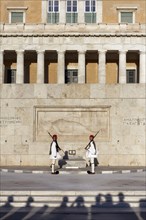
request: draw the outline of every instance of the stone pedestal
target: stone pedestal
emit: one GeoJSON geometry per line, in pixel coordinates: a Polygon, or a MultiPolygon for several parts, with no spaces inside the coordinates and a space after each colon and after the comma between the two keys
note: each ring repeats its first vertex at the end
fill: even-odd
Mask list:
{"type": "Polygon", "coordinates": [[[85,159],[80,156],[74,155],[68,155],[68,151],[65,151],[65,155],[63,156],[62,161],[61,159],[58,163],[60,167],[60,168],[73,169],[85,168],[86,164],[86,163],[85,159]]]}

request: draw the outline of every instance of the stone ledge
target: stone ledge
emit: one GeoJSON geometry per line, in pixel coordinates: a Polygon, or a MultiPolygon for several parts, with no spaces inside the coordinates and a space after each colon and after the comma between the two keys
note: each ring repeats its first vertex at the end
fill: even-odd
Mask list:
{"type": "MultiPolygon", "coordinates": [[[[133,168],[129,169],[124,168],[116,169],[109,170],[109,167],[107,167],[107,171],[105,167],[103,170],[96,168],[96,174],[121,174],[132,173],[145,172],[146,170],[146,168],[133,168]]],[[[32,168],[28,169],[24,168],[19,169],[11,168],[0,168],[0,172],[15,173],[22,173],[39,174],[51,174],[51,170],[49,167],[48,170],[44,170],[40,168],[40,170],[36,170],[32,168]]],[[[87,174],[87,168],[81,169],[66,169],[68,170],[63,169],[59,169],[59,173],[62,174],[73,174],[71,173],[80,174],[87,174]]]]}

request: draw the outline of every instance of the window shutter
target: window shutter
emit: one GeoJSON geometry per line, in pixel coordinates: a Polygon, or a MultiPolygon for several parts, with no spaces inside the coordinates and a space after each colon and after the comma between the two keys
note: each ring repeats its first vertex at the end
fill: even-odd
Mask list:
{"type": "Polygon", "coordinates": [[[48,13],[48,23],[55,24],[55,23],[59,23],[59,13],[48,13]]]}
{"type": "Polygon", "coordinates": [[[23,23],[23,12],[11,12],[11,23],[23,23]]]}
{"type": "Polygon", "coordinates": [[[121,22],[124,23],[133,23],[133,12],[121,12],[121,22]]]}
{"type": "Polygon", "coordinates": [[[96,13],[85,13],[85,23],[96,23],[96,13]]]}
{"type": "Polygon", "coordinates": [[[78,17],[78,13],[66,13],[66,23],[77,23],[78,17]]]}

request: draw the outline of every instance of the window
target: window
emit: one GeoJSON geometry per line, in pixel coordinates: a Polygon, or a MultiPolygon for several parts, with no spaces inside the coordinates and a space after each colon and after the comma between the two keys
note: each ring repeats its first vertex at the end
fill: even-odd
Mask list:
{"type": "Polygon", "coordinates": [[[9,10],[9,23],[25,23],[25,14],[27,13],[25,13],[27,9],[27,7],[7,7],[7,10],[9,10]]]}
{"type": "Polygon", "coordinates": [[[67,0],[67,4],[66,7],[67,5],[66,14],[66,23],[77,23],[78,16],[77,11],[77,0],[67,0]]]}
{"type": "Polygon", "coordinates": [[[119,23],[133,23],[133,12],[121,12],[121,19],[120,17],[121,22],[119,23]]]}
{"type": "Polygon", "coordinates": [[[117,7],[117,10],[119,10],[119,20],[118,18],[119,22],[120,23],[128,23],[130,24],[135,23],[135,12],[137,9],[137,7],[117,7]]]}
{"type": "Polygon", "coordinates": [[[8,69],[6,73],[5,83],[16,83],[16,69],[8,69]]]}
{"type": "Polygon", "coordinates": [[[11,12],[11,23],[23,23],[23,12],[11,12]]]}
{"type": "Polygon", "coordinates": [[[59,1],[57,0],[49,0],[48,3],[48,23],[58,23],[59,21],[59,1]]]}
{"type": "Polygon", "coordinates": [[[85,0],[85,23],[96,23],[96,1],[94,0],[85,0]]]}
{"type": "Polygon", "coordinates": [[[73,69],[75,70],[68,69],[70,70],[66,70],[65,77],[65,83],[78,83],[78,70],[73,69]]]}
{"type": "Polygon", "coordinates": [[[137,82],[136,75],[136,70],[134,69],[128,69],[130,70],[126,70],[127,83],[136,83],[137,82]]]}

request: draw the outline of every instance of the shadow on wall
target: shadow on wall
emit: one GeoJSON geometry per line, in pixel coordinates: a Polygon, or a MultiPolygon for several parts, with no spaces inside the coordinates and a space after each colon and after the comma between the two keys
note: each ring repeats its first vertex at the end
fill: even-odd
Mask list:
{"type": "Polygon", "coordinates": [[[9,196],[6,203],[0,207],[0,219],[3,220],[60,220],[146,220],[146,199],[141,199],[139,202],[139,212],[133,210],[129,203],[125,201],[125,196],[121,191],[117,196],[117,203],[113,202],[113,195],[109,194],[104,195],[99,193],[99,194],[95,196],[95,203],[90,207],[86,207],[84,197],[81,195],[75,198],[75,199],[72,203],[67,196],[62,197],[62,201],[59,207],[53,208],[46,205],[40,207],[36,207],[36,203],[40,201],[34,201],[33,197],[29,196],[25,206],[17,208],[12,206],[15,196],[9,196]],[[103,200],[104,197],[104,202],[103,200]]]}
{"type": "Polygon", "coordinates": [[[65,153],[62,159],[61,158],[58,162],[59,167],[61,168],[68,163],[65,161],[69,159],[68,155],[68,151],[65,151],[65,153]]]}

